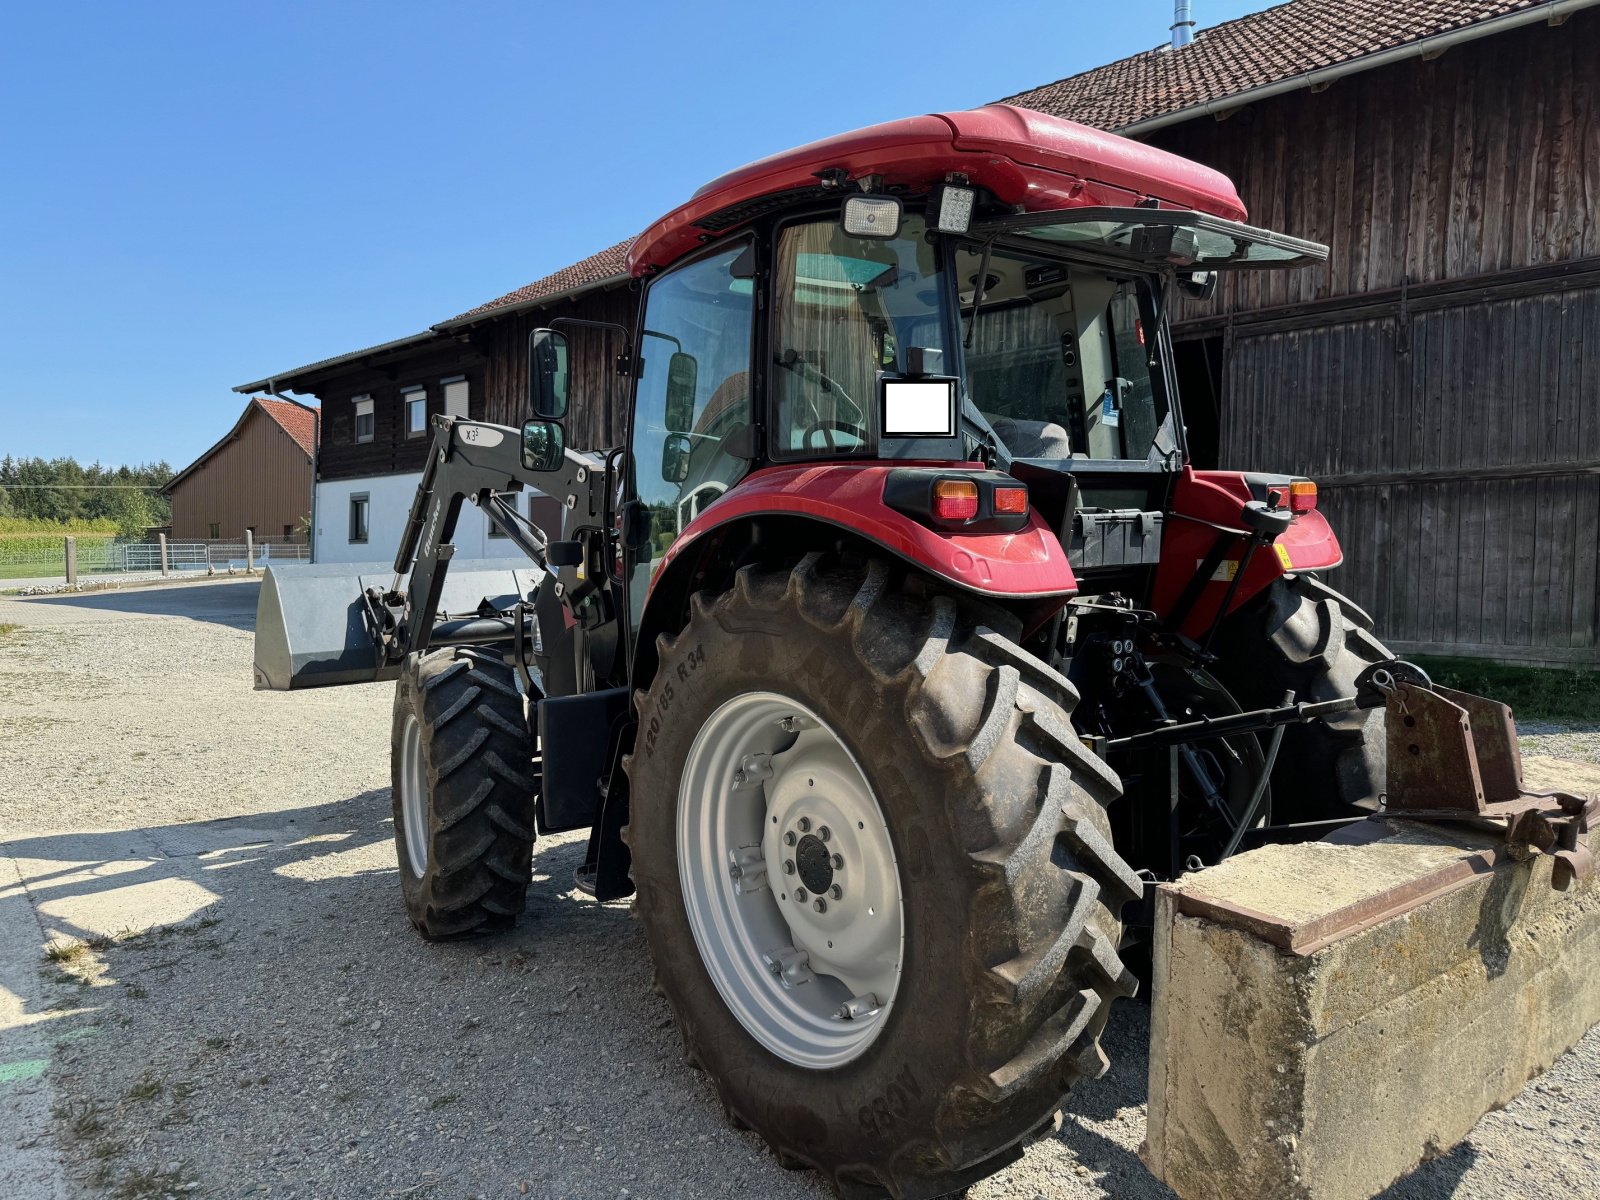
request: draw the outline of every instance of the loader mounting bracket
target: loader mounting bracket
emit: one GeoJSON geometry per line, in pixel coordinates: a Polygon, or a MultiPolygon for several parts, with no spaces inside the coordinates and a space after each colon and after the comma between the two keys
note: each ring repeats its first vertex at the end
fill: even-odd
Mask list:
{"type": "Polygon", "coordinates": [[[1578,838],[1600,824],[1600,798],[1529,790],[1523,782],[1520,752],[1509,707],[1489,699],[1392,673],[1374,684],[1384,696],[1388,783],[1381,799],[1384,817],[1465,824],[1501,833],[1512,856],[1522,861],[1543,853],[1554,856],[1553,884],[1562,891],[1595,873],[1592,849],[1578,838]]]}

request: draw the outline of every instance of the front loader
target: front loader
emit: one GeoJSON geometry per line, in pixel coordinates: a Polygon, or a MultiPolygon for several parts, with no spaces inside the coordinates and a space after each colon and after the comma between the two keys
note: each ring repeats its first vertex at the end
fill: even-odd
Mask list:
{"type": "Polygon", "coordinates": [[[1135,992],[1154,886],[1269,842],[1315,840],[1389,807],[1494,824],[1524,851],[1556,853],[1571,875],[1590,869],[1580,834],[1593,814],[1572,797],[1527,795],[1504,707],[1438,688],[1385,650],[1364,611],[1320,580],[1342,557],[1309,479],[1191,466],[1173,366],[1168,313],[1181,297],[1210,295],[1224,272],[1315,264],[1325,247],[1254,228],[1222,175],[1155,149],[1016,108],[993,106],[876,126],[769,158],[714,181],[639,236],[628,256],[641,301],[633,328],[556,321],[529,339],[529,420],[521,429],[436,417],[433,449],[390,575],[340,576],[341,567],[273,569],[264,585],[256,649],[257,685],[284,689],[396,677],[392,794],[406,913],[430,939],[507,927],[522,911],[536,831],[592,830],[579,885],[603,901],[631,894],[690,1058],[708,1070],[731,1120],[758,1131],[786,1164],[819,1169],[841,1195],[939,1196],[994,1171],[1057,1112],[1072,1081],[1105,1070],[1099,1039],[1112,1000],[1135,992]],[[601,450],[566,445],[568,355],[622,335],[616,382],[632,396],[626,445],[601,450]],[[528,570],[450,561],[462,504],[475,504],[529,558],[528,570]],[[562,502],[563,528],[537,529],[507,496],[531,487],[562,502]]]}

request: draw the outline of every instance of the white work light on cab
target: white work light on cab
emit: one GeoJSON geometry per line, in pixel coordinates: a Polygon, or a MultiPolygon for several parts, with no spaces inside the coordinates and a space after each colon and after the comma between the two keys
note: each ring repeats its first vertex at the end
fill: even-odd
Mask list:
{"type": "Polygon", "coordinates": [[[866,238],[892,238],[898,235],[903,211],[901,202],[897,197],[885,195],[851,195],[844,201],[842,217],[843,230],[849,235],[866,238]]]}

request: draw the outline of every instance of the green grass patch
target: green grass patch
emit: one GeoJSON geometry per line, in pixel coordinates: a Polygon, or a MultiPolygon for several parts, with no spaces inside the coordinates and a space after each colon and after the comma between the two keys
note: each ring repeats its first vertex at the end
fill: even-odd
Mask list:
{"type": "Polygon", "coordinates": [[[1414,659],[1436,683],[1458,690],[1474,693],[1508,704],[1517,718],[1582,724],[1600,722],[1600,671],[1559,669],[1500,664],[1475,659],[1426,656],[1414,659]]]}
{"type": "Polygon", "coordinates": [[[50,535],[57,538],[67,535],[94,534],[114,535],[117,529],[116,523],[113,519],[75,520],[62,522],[42,519],[10,516],[0,518],[0,540],[31,535],[50,535]]]}
{"type": "Polygon", "coordinates": [[[22,628],[20,625],[13,623],[0,623],[0,638],[4,638],[15,633],[22,628]]]}

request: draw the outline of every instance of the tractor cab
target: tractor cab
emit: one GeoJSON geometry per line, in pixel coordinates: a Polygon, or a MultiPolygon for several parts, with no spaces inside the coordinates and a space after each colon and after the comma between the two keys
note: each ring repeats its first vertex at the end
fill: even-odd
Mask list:
{"type": "MultiPolygon", "coordinates": [[[[619,491],[638,507],[646,532],[626,567],[627,614],[635,631],[642,627],[646,597],[666,560],[726,516],[725,497],[753,473],[826,464],[970,464],[1008,472],[1031,487],[1030,506],[1066,547],[1077,575],[1150,593],[1163,523],[1188,455],[1167,330],[1167,308],[1182,296],[1209,296],[1222,269],[1300,266],[1326,257],[1325,247],[1242,225],[1243,208],[1221,177],[1153,149],[1117,147],[1116,171],[1090,157],[1120,140],[1082,130],[1062,143],[1058,122],[1000,106],[897,123],[776,156],[715,181],[640,236],[629,257],[644,292],[634,344],[624,360],[635,392],[619,491]],[[1014,128],[1057,136],[1025,158],[996,159],[991,152],[1014,128]]],[[[537,417],[548,412],[536,388],[531,405],[537,417]]],[[[534,336],[561,339],[559,327],[534,336]]]]}

